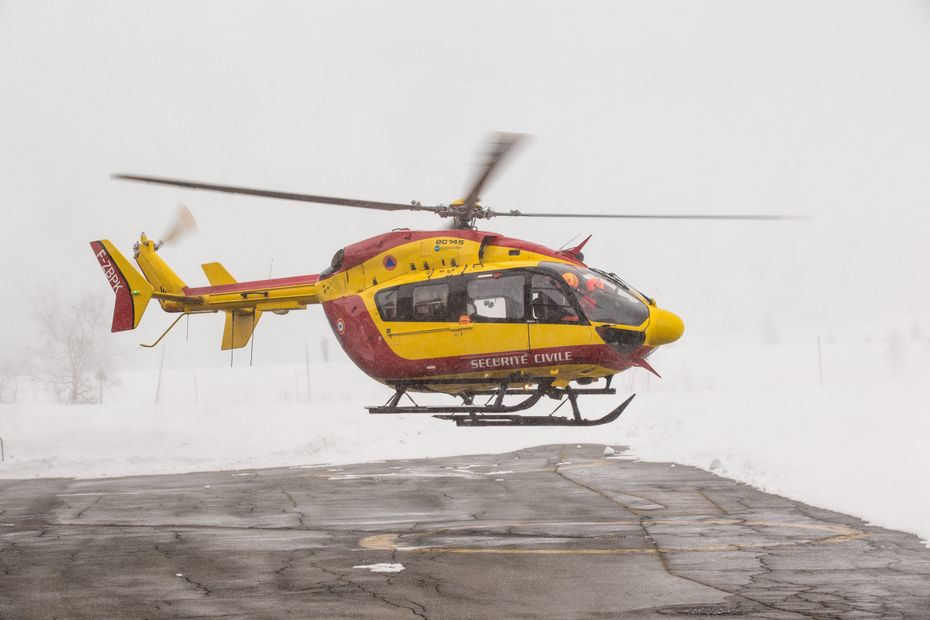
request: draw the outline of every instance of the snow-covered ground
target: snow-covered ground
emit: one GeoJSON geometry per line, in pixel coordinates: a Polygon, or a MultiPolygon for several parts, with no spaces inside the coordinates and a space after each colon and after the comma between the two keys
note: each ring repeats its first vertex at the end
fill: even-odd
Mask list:
{"type": "Polygon", "coordinates": [[[631,390],[639,395],[617,423],[591,428],[461,428],[424,416],[372,416],[362,406],[384,401],[390,393],[347,363],[311,364],[308,400],[306,366],[278,366],[165,370],[159,387],[156,372],[121,373],[119,387],[106,391],[103,405],[67,406],[44,403],[25,386],[17,397],[20,403],[0,405],[0,429],[5,459],[0,465],[0,477],[69,476],[91,477],[276,466],[297,466],[496,452],[549,443],[598,443],[629,446],[638,458],[697,466],[760,488],[930,538],[930,348],[922,336],[862,335],[841,342],[822,338],[823,388],[818,368],[816,335],[809,333],[784,344],[745,344],[749,338],[699,339],[657,353],[652,362],[667,378],[659,380],[638,369],[617,378],[618,396],[589,398],[586,411],[592,416],[606,412],[631,390]]]}

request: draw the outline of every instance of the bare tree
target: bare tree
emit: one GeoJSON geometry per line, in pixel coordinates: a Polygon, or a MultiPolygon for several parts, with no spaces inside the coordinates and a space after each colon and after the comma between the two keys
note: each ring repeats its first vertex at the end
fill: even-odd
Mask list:
{"type": "Polygon", "coordinates": [[[74,301],[62,302],[56,294],[42,296],[40,303],[35,304],[34,315],[39,327],[42,348],[35,352],[35,362],[34,375],[52,394],[60,402],[72,404],[93,403],[102,397],[103,387],[113,382],[107,377],[112,377],[111,367],[115,350],[109,335],[108,298],[96,294],[84,293],[74,301]]]}
{"type": "Polygon", "coordinates": [[[17,398],[19,386],[19,380],[21,373],[21,368],[17,367],[12,361],[5,359],[0,362],[0,403],[15,403],[17,398]]]}
{"type": "Polygon", "coordinates": [[[885,353],[888,364],[892,372],[897,372],[903,368],[906,351],[906,344],[904,339],[900,332],[892,328],[886,333],[885,342],[885,353]]]}

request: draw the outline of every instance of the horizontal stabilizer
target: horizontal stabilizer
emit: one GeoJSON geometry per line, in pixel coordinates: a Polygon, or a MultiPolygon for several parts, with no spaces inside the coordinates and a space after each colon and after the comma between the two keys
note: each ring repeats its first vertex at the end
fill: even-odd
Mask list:
{"type": "Polygon", "coordinates": [[[139,323],[153,293],[153,288],[146,280],[128,261],[108,239],[89,242],[116,298],[111,332],[116,332],[134,329],[139,323]]]}
{"type": "Polygon", "coordinates": [[[218,262],[213,262],[211,263],[206,263],[201,266],[209,282],[213,286],[217,286],[237,283],[237,280],[218,262]]]}
{"type": "Polygon", "coordinates": [[[225,323],[221,350],[237,349],[247,346],[256,325],[262,314],[262,310],[252,309],[246,310],[240,310],[226,311],[226,319],[225,323]]]}

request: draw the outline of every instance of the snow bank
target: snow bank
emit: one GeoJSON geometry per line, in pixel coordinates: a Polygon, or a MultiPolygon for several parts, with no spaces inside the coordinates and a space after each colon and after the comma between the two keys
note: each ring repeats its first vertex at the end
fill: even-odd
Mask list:
{"type": "Polygon", "coordinates": [[[863,518],[883,526],[915,533],[930,540],[930,453],[927,449],[930,425],[926,410],[926,390],[879,390],[864,388],[855,390],[769,391],[750,390],[708,394],[665,394],[651,399],[649,411],[638,411],[627,420],[624,440],[642,460],[670,461],[696,466],[767,491],[863,518]]]}
{"type": "Polygon", "coordinates": [[[824,387],[820,387],[815,338],[766,346],[725,345],[712,341],[659,353],[653,363],[670,378],[660,381],[639,370],[618,377],[618,397],[589,399],[590,416],[601,415],[614,406],[626,391],[639,394],[618,422],[595,428],[461,428],[424,416],[367,415],[363,405],[384,402],[390,393],[348,364],[313,364],[308,368],[284,366],[167,370],[158,385],[156,373],[123,373],[119,390],[107,392],[104,404],[71,407],[35,402],[0,405],[0,433],[5,451],[0,477],[68,476],[91,477],[282,466],[301,466],[501,452],[549,443],[595,443],[630,446],[637,458],[693,465],[777,493],[930,538],[930,416],[930,344],[922,340],[869,341],[821,342],[824,387]]]}

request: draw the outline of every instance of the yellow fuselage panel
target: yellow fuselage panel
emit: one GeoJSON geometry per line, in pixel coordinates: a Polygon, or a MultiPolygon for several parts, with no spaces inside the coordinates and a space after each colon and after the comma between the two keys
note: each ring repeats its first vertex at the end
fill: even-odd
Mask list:
{"type": "Polygon", "coordinates": [[[487,244],[482,251],[480,242],[464,239],[438,235],[427,239],[414,240],[392,247],[359,264],[321,280],[317,291],[322,302],[348,295],[358,294],[369,289],[378,288],[390,281],[392,285],[402,282],[433,279],[453,275],[526,266],[536,266],[540,261],[572,263],[571,261],[529,251],[487,244]]]}
{"type": "Polygon", "coordinates": [[[395,354],[406,359],[415,360],[444,357],[480,355],[508,351],[528,351],[528,330],[526,324],[474,323],[465,325],[453,323],[379,323],[378,328],[382,334],[386,343],[395,354]]]}

